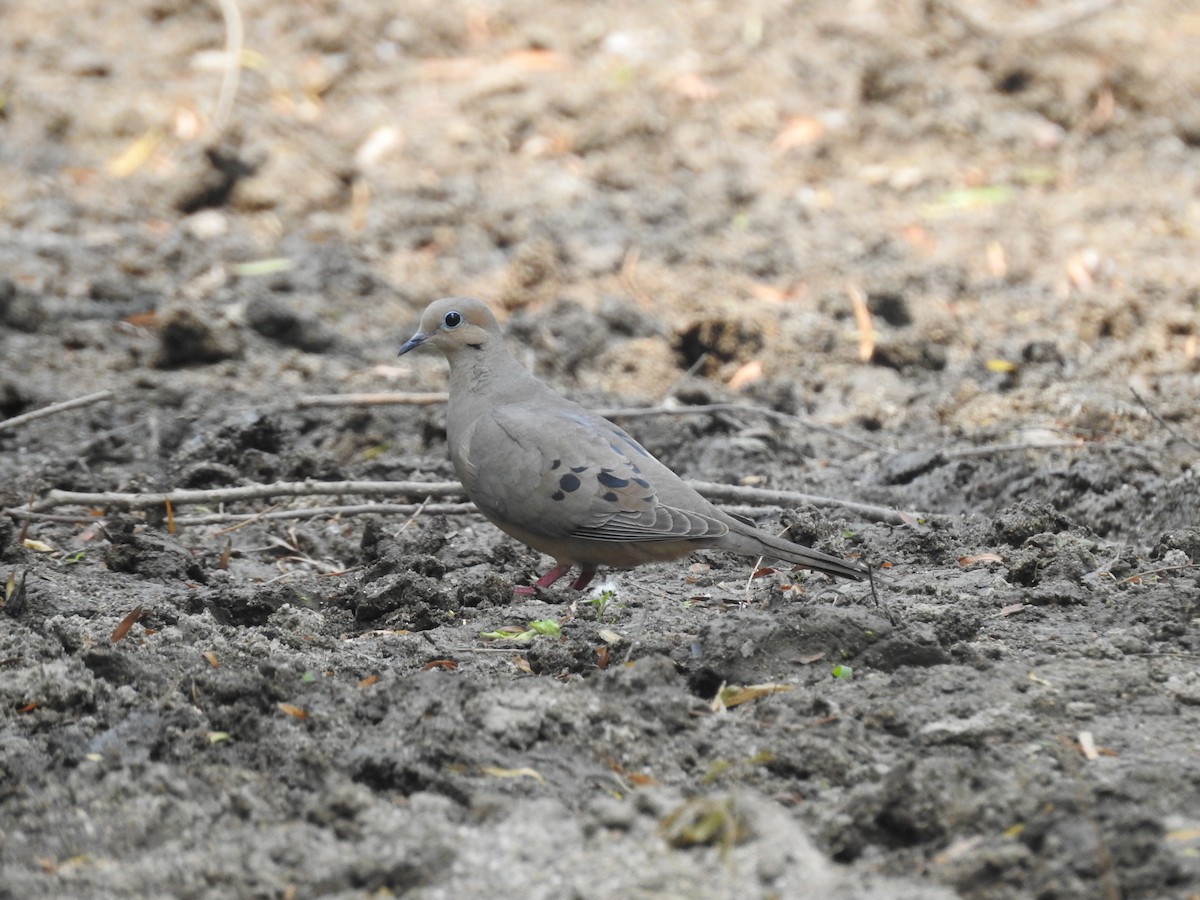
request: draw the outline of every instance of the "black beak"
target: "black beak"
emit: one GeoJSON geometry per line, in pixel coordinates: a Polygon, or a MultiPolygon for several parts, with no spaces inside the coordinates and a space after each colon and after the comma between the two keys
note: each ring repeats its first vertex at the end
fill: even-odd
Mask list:
{"type": "Polygon", "coordinates": [[[422,332],[417,332],[402,345],[397,356],[401,356],[410,351],[420,346],[428,340],[430,336],[422,332]]]}

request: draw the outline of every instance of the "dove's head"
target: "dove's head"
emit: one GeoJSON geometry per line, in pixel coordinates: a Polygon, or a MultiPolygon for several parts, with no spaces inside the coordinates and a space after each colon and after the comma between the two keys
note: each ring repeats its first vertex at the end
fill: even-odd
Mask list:
{"type": "Polygon", "coordinates": [[[437,300],[430,304],[422,315],[418,331],[402,345],[398,355],[402,355],[420,346],[427,345],[439,348],[448,358],[465,349],[483,350],[492,342],[500,341],[500,332],[498,324],[492,313],[482,301],[469,298],[455,297],[437,300]]]}

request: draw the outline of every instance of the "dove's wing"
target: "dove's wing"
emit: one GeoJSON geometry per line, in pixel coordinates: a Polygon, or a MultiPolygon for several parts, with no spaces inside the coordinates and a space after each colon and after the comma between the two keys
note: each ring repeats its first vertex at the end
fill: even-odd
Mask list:
{"type": "Polygon", "coordinates": [[[459,474],[470,497],[489,518],[547,538],[616,542],[670,542],[720,538],[730,530],[711,507],[620,428],[602,418],[565,404],[560,408],[541,408],[511,403],[481,414],[461,438],[466,445],[453,454],[460,463],[459,474]],[[687,497],[689,508],[663,503],[660,494],[664,491],[674,497],[687,497]]]}

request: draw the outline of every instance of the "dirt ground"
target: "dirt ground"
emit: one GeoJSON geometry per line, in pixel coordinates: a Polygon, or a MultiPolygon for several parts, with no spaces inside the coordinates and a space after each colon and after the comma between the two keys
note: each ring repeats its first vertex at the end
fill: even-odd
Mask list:
{"type": "Polygon", "coordinates": [[[164,0],[43,2],[6,2],[0,38],[0,420],[105,389],[109,398],[0,431],[0,576],[10,581],[0,627],[0,897],[1038,898],[1197,898],[1200,887],[1200,8],[1194,1],[818,0],[811,2],[241,2],[242,64],[232,82],[220,5],[164,0]],[[839,498],[871,509],[734,502],[768,528],[873,565],[880,594],[828,579],[716,553],[612,576],[597,593],[513,597],[549,563],[439,495],[422,512],[323,512],[312,507],[420,503],[425,494],[272,497],[136,508],[119,499],[48,503],[53,490],[155,495],[289,481],[448,482],[442,405],[308,405],[307,395],[441,391],[446,364],[434,354],[394,357],[427,302],[451,293],[490,301],[524,360],[563,392],[596,408],[671,407],[618,420],[685,478],[839,498]]]}

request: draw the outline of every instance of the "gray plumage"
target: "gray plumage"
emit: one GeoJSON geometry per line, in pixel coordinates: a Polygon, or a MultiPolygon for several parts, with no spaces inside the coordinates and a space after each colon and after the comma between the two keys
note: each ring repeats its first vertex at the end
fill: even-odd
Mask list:
{"type": "Polygon", "coordinates": [[[649,562],[676,559],[703,548],[721,549],[749,556],[767,556],[840,577],[862,580],[870,574],[864,567],[765,533],[718,509],[651,455],[620,427],[558,394],[527,371],[509,354],[494,316],[482,302],[467,298],[448,298],[433,302],[422,315],[418,332],[401,347],[400,355],[425,344],[441,349],[450,365],[447,429],[451,460],[470,500],[501,530],[555,559],[556,565],[536,584],[547,587],[576,565],[582,570],[573,587],[584,588],[600,566],[627,568],[649,562]]]}

